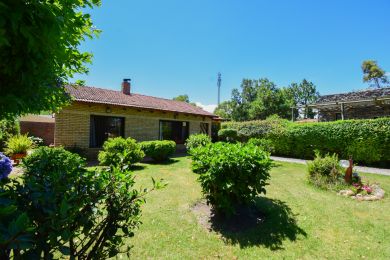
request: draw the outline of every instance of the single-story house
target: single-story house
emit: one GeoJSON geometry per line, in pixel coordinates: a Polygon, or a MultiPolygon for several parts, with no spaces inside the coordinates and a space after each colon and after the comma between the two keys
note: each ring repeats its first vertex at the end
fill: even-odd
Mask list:
{"type": "Polygon", "coordinates": [[[350,119],[367,119],[390,116],[390,87],[385,88],[371,89],[339,94],[324,95],[320,97],[316,103],[308,106],[315,109],[318,111],[318,121],[330,121],[350,119]]]}
{"type": "Polygon", "coordinates": [[[85,149],[89,157],[94,157],[108,138],[121,136],[134,138],[138,141],[155,140],[173,140],[181,147],[190,134],[203,133],[211,135],[211,124],[215,115],[188,103],[132,93],[131,89],[130,80],[126,79],[122,82],[122,91],[83,86],[66,86],[67,91],[73,98],[71,105],[65,107],[55,115],[55,127],[54,142],[55,146],[74,147],[85,149]]]}

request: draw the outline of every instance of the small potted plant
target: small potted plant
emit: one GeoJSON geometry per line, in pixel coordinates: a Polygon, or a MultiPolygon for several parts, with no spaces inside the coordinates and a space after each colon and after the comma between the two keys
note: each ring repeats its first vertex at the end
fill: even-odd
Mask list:
{"type": "Polygon", "coordinates": [[[20,159],[24,158],[27,154],[27,151],[33,148],[34,146],[34,142],[26,135],[16,135],[10,138],[9,138],[6,144],[7,148],[6,149],[6,153],[11,156],[11,157],[17,165],[18,164],[20,159]]]}

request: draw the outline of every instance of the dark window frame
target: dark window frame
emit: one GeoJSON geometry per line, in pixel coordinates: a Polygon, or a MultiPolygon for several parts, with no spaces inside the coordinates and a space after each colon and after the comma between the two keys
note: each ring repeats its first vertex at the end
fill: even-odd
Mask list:
{"type": "Polygon", "coordinates": [[[200,122],[200,133],[203,134],[209,135],[209,123],[207,122],[200,122]]]}
{"type": "Polygon", "coordinates": [[[116,116],[96,115],[92,114],[91,116],[90,114],[90,120],[89,139],[89,148],[102,148],[104,141],[108,139],[108,136],[107,138],[103,138],[101,139],[105,139],[100,145],[100,143],[96,141],[96,128],[94,134],[92,128],[97,126],[93,126],[95,118],[96,119],[110,119],[108,118],[115,119],[120,119],[121,125],[120,124],[119,136],[124,137],[125,129],[125,117],[116,116]],[[92,135],[95,134],[95,136],[92,135]],[[96,143],[96,145],[93,144],[96,143]]]}
{"type": "Polygon", "coordinates": [[[185,137],[183,139],[185,140],[180,140],[183,142],[178,142],[175,140],[172,141],[175,141],[177,145],[178,144],[184,144],[186,139],[189,137],[190,126],[190,122],[188,121],[170,120],[159,120],[159,140],[171,140],[173,139],[163,139],[162,132],[162,128],[161,124],[165,122],[172,123],[181,123],[183,128],[183,123],[186,123],[186,130],[185,137]]]}

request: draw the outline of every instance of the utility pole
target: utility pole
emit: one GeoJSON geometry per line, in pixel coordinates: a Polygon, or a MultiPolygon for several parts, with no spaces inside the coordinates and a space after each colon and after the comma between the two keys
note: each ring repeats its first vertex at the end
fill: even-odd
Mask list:
{"type": "Polygon", "coordinates": [[[218,107],[220,104],[220,94],[221,80],[221,73],[218,73],[217,88],[218,86],[218,107]]]}

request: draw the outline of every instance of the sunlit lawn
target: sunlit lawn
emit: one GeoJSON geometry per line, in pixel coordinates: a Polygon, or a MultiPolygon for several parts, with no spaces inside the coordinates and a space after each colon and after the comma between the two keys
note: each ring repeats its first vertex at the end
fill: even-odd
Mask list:
{"type": "MultiPolygon", "coordinates": [[[[390,259],[390,200],[387,195],[384,200],[375,202],[357,202],[351,199],[338,196],[334,193],[318,190],[307,184],[305,180],[306,166],[286,163],[277,163],[277,167],[272,170],[270,183],[266,197],[259,200],[265,214],[265,221],[256,228],[243,234],[234,234],[210,232],[199,224],[195,215],[191,209],[192,205],[202,198],[199,185],[196,181],[196,175],[190,171],[190,158],[182,157],[167,165],[141,164],[137,170],[138,182],[144,186],[150,186],[150,177],[165,179],[170,184],[164,189],[150,194],[143,210],[142,225],[134,237],[127,241],[134,246],[131,253],[135,259],[155,258],[178,259],[188,258],[199,259],[212,258],[271,259],[298,259],[354,259],[358,258],[377,259],[390,259]]],[[[390,177],[366,174],[371,181],[379,182],[386,191],[390,191],[390,177]]]]}

